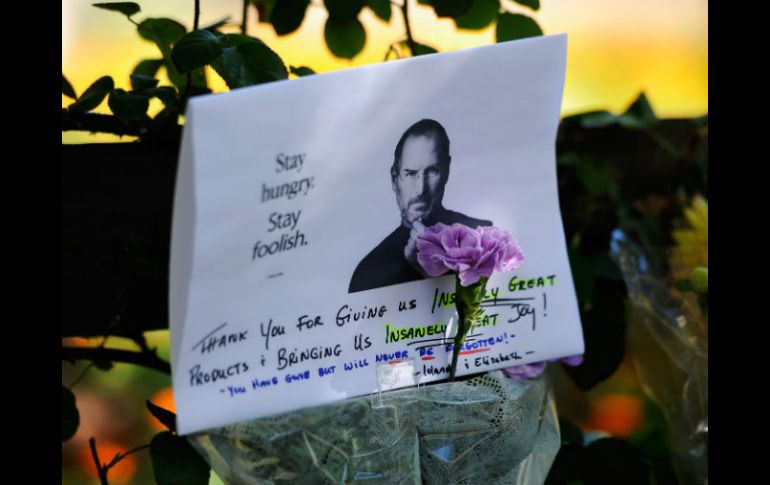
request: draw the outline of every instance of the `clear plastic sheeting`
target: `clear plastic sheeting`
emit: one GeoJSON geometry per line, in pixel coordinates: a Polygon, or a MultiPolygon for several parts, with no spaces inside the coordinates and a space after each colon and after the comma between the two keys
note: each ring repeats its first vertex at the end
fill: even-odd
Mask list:
{"type": "Polygon", "coordinates": [[[633,305],[628,331],[629,344],[645,393],[662,408],[668,422],[672,457],[682,483],[707,484],[708,472],[708,335],[707,314],[702,312],[694,294],[679,292],[667,276],[665,250],[643,248],[626,232],[615,230],[611,242],[612,255],[619,264],[633,305]]]}
{"type": "Polygon", "coordinates": [[[464,381],[409,388],[350,399],[337,404],[312,408],[215,429],[189,436],[191,442],[223,480],[229,484],[484,484],[507,484],[535,485],[543,484],[559,448],[560,438],[555,407],[544,377],[529,381],[506,378],[499,370],[464,381]]]}

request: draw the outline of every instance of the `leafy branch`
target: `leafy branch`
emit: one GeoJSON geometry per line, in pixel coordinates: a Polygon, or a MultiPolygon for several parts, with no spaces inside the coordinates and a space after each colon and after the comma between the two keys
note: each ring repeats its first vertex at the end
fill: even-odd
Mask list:
{"type": "MultiPolygon", "coordinates": [[[[404,47],[411,56],[435,53],[436,49],[415,41],[411,22],[409,0],[398,2],[387,0],[327,0],[312,3],[308,0],[243,0],[239,35],[219,32],[219,28],[229,25],[226,19],[200,29],[200,0],[194,0],[193,28],[189,33],[183,24],[169,18],[147,18],[138,23],[133,17],[141,12],[140,6],[133,2],[96,3],[94,7],[122,14],[135,26],[140,37],[158,46],[161,58],[140,61],[131,74],[131,90],[117,89],[109,76],[100,77],[79,98],[69,82],[62,75],[62,93],[75,100],[62,115],[62,131],[81,130],[142,137],[167,134],[165,130],[155,130],[148,113],[151,98],[159,98],[166,108],[152,120],[161,118],[165,127],[178,124],[177,116],[184,113],[189,98],[209,92],[205,68],[210,67],[224,80],[230,89],[234,89],[288,78],[288,71],[282,58],[258,39],[247,35],[249,6],[253,6],[258,12],[258,22],[271,24],[278,36],[285,36],[300,28],[310,5],[328,10],[328,15],[324,28],[324,40],[332,56],[350,60],[361,53],[366,43],[366,31],[359,18],[363,9],[369,9],[382,21],[390,23],[392,5],[401,10],[406,38],[390,46],[385,56],[386,61],[394,53],[399,57],[398,45],[404,47]],[[86,116],[102,103],[107,98],[114,119],[106,119],[106,115],[86,116]],[[164,67],[173,86],[158,86],[157,72],[164,67]]],[[[479,30],[496,23],[496,38],[498,42],[543,34],[534,19],[520,13],[512,13],[498,0],[417,0],[420,4],[432,8],[438,17],[452,18],[458,29],[479,30]]],[[[539,0],[515,0],[519,4],[536,12],[539,8],[539,0]]],[[[172,133],[171,139],[178,139],[178,133],[172,133]]]]}
{"type": "Polygon", "coordinates": [[[91,436],[89,443],[100,481],[102,485],[108,485],[107,475],[110,469],[123,459],[133,453],[149,448],[150,444],[139,446],[122,453],[117,453],[109,463],[103,464],[99,458],[96,446],[95,438],[91,436]]]}
{"type": "Polygon", "coordinates": [[[142,135],[147,131],[136,125],[131,126],[114,116],[102,114],[90,113],[79,113],[70,111],[66,109],[62,109],[62,131],[83,131],[109,133],[121,136],[138,136],[142,135]]]}
{"type": "Polygon", "coordinates": [[[70,347],[62,347],[62,360],[72,362],[80,360],[90,360],[96,363],[110,362],[116,362],[129,363],[141,366],[168,374],[170,374],[170,364],[158,357],[155,350],[145,350],[138,352],[118,349],[98,348],[70,347]]]}

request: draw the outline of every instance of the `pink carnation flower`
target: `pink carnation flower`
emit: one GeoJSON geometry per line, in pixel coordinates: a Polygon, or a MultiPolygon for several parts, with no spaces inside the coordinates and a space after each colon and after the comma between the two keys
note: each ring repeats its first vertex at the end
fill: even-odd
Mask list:
{"type": "Polygon", "coordinates": [[[494,270],[505,272],[510,271],[520,266],[524,259],[521,249],[510,233],[495,227],[481,227],[475,230],[461,224],[455,223],[450,226],[439,223],[426,229],[417,241],[417,260],[430,276],[440,276],[451,270],[458,273],[462,286],[468,286],[477,282],[482,277],[490,277],[494,270]]]}

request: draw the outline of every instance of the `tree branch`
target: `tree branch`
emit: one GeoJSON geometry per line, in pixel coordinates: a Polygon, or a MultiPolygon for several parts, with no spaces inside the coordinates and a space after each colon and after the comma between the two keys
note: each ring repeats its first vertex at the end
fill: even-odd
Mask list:
{"type": "Polygon", "coordinates": [[[200,0],[195,0],[194,5],[195,5],[193,30],[198,30],[199,26],[200,10],[200,0]]]}
{"type": "Polygon", "coordinates": [[[243,35],[247,35],[247,26],[248,12],[249,0],[243,0],[242,19],[241,28],[241,32],[243,35]]]}
{"type": "Polygon", "coordinates": [[[416,45],[413,37],[409,20],[408,11],[408,0],[404,0],[402,5],[400,6],[402,11],[403,16],[407,35],[407,45],[410,51],[410,53],[413,57],[415,55],[416,45]]]}
{"type": "Polygon", "coordinates": [[[101,485],[109,485],[107,480],[108,470],[130,454],[137,452],[150,447],[152,445],[148,444],[142,445],[122,453],[117,453],[108,464],[101,464],[97,451],[95,441],[95,437],[90,437],[89,442],[93,458],[97,468],[98,475],[100,479],[101,485]]]}
{"type": "Polygon", "coordinates": [[[138,136],[142,135],[146,128],[131,126],[128,125],[116,117],[111,115],[91,113],[74,113],[62,108],[62,131],[83,131],[109,133],[121,136],[138,136]]]}
{"type": "Polygon", "coordinates": [[[102,467],[97,451],[95,443],[95,437],[90,437],[89,442],[92,454],[97,470],[101,485],[108,485],[106,469],[102,467]]]}
{"type": "Polygon", "coordinates": [[[158,357],[155,351],[136,352],[116,349],[94,348],[68,347],[62,347],[62,360],[71,361],[84,360],[118,362],[129,363],[141,366],[169,374],[170,374],[170,364],[158,357]]]}
{"type": "Polygon", "coordinates": [[[391,52],[395,54],[397,58],[400,58],[400,55],[398,51],[395,47],[396,44],[391,44],[389,47],[388,51],[387,51],[383,60],[383,62],[385,62],[389,59],[391,52]]]}
{"type": "Polygon", "coordinates": [[[94,365],[92,361],[84,370],[68,387],[71,390],[81,381],[94,365]]]}
{"type": "Polygon", "coordinates": [[[108,470],[130,454],[137,452],[150,447],[150,444],[146,444],[134,448],[123,453],[117,453],[113,459],[105,467],[104,465],[105,475],[108,470]]]}

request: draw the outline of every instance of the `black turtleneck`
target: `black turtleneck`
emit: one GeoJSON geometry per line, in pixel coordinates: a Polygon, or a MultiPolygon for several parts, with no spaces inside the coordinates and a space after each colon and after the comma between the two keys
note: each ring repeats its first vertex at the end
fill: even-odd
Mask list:
{"type": "MultiPolygon", "coordinates": [[[[348,292],[350,293],[388,286],[423,279],[422,275],[411,266],[404,256],[404,249],[409,239],[410,229],[402,224],[387,237],[365,257],[361,261],[356,268],[351,278],[348,292]]],[[[491,221],[472,218],[458,212],[443,209],[437,216],[425,221],[425,225],[429,226],[440,222],[446,224],[460,223],[473,228],[492,225],[491,221]]]]}

